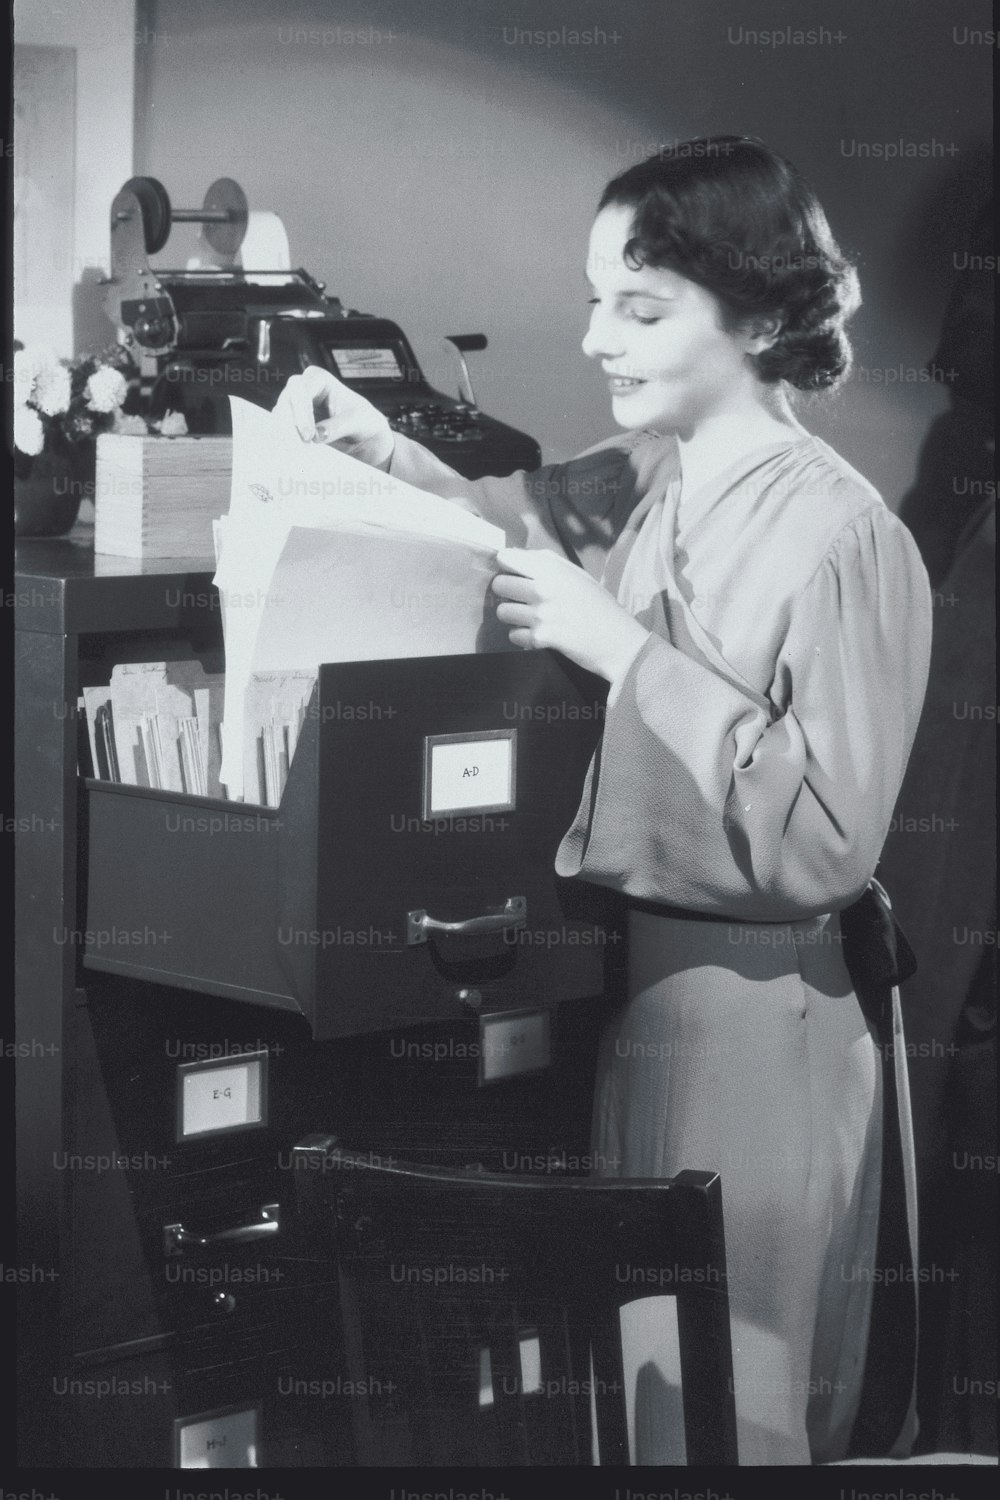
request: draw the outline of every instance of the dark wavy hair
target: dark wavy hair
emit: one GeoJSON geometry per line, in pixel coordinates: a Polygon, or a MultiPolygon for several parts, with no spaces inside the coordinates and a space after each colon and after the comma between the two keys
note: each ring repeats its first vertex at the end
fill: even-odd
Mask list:
{"type": "Polygon", "coordinates": [[[844,379],[851,366],[851,346],[843,329],[862,301],[855,269],[839,250],[820,205],[810,187],[792,165],[754,137],[720,136],[682,142],[664,149],[614,178],[605,188],[597,209],[620,205],[633,210],[631,233],[625,247],[625,262],[635,270],[644,264],[673,270],[714,294],[722,305],[723,325],[730,331],[776,317],[781,330],[771,348],[750,357],[760,379],[769,384],[784,381],[804,392],[832,388],[844,379]]]}

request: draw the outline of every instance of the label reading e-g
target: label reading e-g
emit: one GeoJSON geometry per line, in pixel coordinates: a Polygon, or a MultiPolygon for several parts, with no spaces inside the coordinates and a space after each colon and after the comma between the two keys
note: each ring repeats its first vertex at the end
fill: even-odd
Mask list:
{"type": "Polygon", "coordinates": [[[262,1059],[255,1057],[240,1059],[207,1068],[183,1068],[179,1070],[181,1095],[180,1099],[179,1138],[183,1140],[196,1135],[262,1124],[262,1059]]]}

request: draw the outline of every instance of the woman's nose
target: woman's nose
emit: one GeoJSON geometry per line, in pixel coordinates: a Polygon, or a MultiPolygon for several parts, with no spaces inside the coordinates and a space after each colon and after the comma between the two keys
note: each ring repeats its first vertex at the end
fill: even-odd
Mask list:
{"type": "Polygon", "coordinates": [[[619,357],[623,351],[620,338],[616,339],[612,336],[606,319],[602,314],[600,307],[595,307],[592,312],[589,325],[581,344],[582,352],[589,358],[612,358],[619,357]]]}

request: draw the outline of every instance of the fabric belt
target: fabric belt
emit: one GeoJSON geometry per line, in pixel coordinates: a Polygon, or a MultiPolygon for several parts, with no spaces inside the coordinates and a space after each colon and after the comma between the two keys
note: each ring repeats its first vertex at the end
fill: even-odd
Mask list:
{"type": "Polygon", "coordinates": [[[823,914],[814,918],[756,919],[713,912],[702,912],[638,898],[626,897],[628,909],[641,911],[652,915],[687,921],[719,923],[729,925],[774,926],[799,925],[805,922],[822,920],[823,914]]]}

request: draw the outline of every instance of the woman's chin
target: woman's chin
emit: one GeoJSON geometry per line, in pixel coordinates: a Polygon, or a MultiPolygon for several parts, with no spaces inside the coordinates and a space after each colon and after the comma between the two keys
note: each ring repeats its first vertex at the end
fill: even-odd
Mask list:
{"type": "Polygon", "coordinates": [[[618,425],[629,430],[650,429],[665,432],[672,430],[668,417],[652,403],[640,399],[634,396],[612,396],[611,407],[613,418],[618,425]]]}

